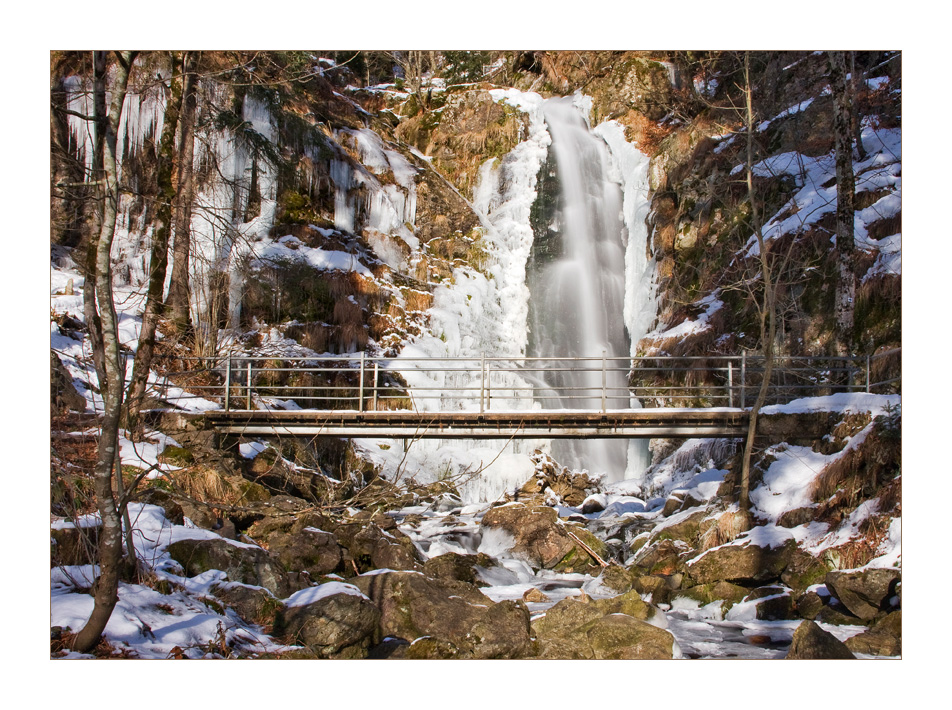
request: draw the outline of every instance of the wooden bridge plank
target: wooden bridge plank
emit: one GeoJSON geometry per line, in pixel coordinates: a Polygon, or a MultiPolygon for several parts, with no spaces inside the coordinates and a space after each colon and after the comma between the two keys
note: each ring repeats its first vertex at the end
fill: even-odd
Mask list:
{"type": "Polygon", "coordinates": [[[225,434],[401,438],[486,439],[526,438],[531,439],[570,438],[702,438],[741,437],[746,434],[747,412],[737,409],[644,409],[601,412],[554,410],[506,412],[443,412],[377,411],[372,412],[292,410],[273,411],[255,410],[207,412],[201,415],[207,424],[225,434]]]}

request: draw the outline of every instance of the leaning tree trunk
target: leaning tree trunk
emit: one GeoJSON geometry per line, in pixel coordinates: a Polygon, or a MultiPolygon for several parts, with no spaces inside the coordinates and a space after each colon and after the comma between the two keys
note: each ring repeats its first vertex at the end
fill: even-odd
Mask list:
{"type": "Polygon", "coordinates": [[[846,58],[844,52],[829,52],[830,78],[834,104],[833,126],[836,163],[837,204],[836,215],[836,246],[835,251],[838,275],[835,294],[834,314],[837,355],[848,356],[852,348],[854,321],[855,280],[854,265],[855,251],[854,228],[854,195],[855,187],[852,163],[852,112],[846,76],[846,58]]]}
{"type": "Polygon", "coordinates": [[[170,91],[159,148],[157,164],[158,203],[152,231],[152,245],[150,263],[150,275],[137,349],[135,354],[127,404],[127,427],[131,433],[137,433],[140,421],[140,413],[145,397],[148,376],[154,354],[158,321],[162,310],[165,280],[167,271],[169,238],[172,219],[172,208],[175,192],[173,176],[174,166],[174,141],[183,100],[182,80],[180,72],[181,54],[173,52],[170,91]]]}
{"type": "Polygon", "coordinates": [[[749,55],[745,53],[744,66],[746,105],[746,133],[747,137],[746,178],[748,197],[751,207],[751,217],[760,254],[761,273],[764,290],[764,300],[761,318],[761,339],[764,358],[764,371],[758,394],[750,411],[747,435],[743,454],[739,495],[739,504],[741,511],[746,513],[750,506],[750,470],[760,411],[766,401],[775,360],[776,320],[776,300],[775,285],[767,253],[753,181],[754,152],[753,148],[754,130],[754,117],[749,62],[749,55]]]}
{"type": "Polygon", "coordinates": [[[121,368],[116,314],[113,297],[110,253],[115,232],[119,195],[116,160],[117,129],[127,88],[129,73],[136,52],[124,52],[119,57],[114,90],[108,116],[105,121],[105,145],[103,171],[104,191],[103,217],[96,251],[95,278],[97,301],[102,327],[101,338],[106,379],[106,387],[103,393],[104,409],[102,428],[94,474],[94,486],[102,525],[99,542],[99,575],[95,586],[94,607],[89,619],[73,641],[73,649],[86,653],[97,644],[117,602],[122,558],[122,525],[113,490],[113,469],[117,456],[122,397],[123,374],[121,368]]]}

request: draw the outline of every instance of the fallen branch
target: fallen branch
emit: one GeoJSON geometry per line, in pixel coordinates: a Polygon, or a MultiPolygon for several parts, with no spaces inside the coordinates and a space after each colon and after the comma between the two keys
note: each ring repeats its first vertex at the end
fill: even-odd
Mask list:
{"type": "Polygon", "coordinates": [[[565,532],[580,546],[593,557],[593,558],[598,564],[604,568],[609,566],[595,551],[572,532],[566,528],[564,528],[565,532]]]}

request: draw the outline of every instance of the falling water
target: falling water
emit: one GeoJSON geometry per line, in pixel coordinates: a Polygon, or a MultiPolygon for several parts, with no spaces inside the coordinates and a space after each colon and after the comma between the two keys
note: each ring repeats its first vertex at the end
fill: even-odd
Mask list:
{"type": "MultiPolygon", "coordinates": [[[[544,115],[551,135],[556,171],[551,171],[540,192],[533,248],[527,272],[529,290],[529,355],[541,357],[628,357],[631,343],[624,322],[626,229],[622,212],[621,187],[608,176],[610,165],[606,143],[593,135],[570,99],[551,99],[544,103],[544,115]]],[[[607,481],[623,480],[627,468],[628,442],[623,440],[586,439],[553,441],[553,454],[563,465],[605,475],[607,481]]],[[[548,408],[601,409],[602,372],[598,364],[588,372],[544,372],[543,378],[552,391],[542,404],[548,408]],[[589,388],[585,398],[577,397],[582,391],[573,388],[589,388]]],[[[624,392],[627,384],[624,372],[608,372],[608,391],[624,392]]],[[[607,408],[630,407],[628,396],[607,398],[607,408]]]]}

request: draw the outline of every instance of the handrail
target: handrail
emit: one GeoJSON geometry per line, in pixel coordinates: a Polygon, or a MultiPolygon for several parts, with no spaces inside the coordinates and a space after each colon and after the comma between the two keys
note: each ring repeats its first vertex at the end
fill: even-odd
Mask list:
{"type": "MultiPolygon", "coordinates": [[[[208,398],[226,410],[237,407],[250,410],[259,405],[329,410],[430,409],[429,403],[439,402],[438,409],[481,411],[574,406],[601,411],[643,406],[724,406],[745,408],[764,377],[763,356],[751,354],[696,356],[668,356],[506,357],[502,356],[392,357],[351,354],[283,357],[279,355],[222,355],[211,357],[166,355],[155,359],[173,361],[181,370],[168,372],[151,385],[171,399],[208,398]],[[181,390],[171,397],[171,387],[181,390]]],[[[782,403],[798,397],[842,391],[858,392],[901,388],[901,372],[878,364],[885,358],[901,353],[901,347],[867,356],[777,356],[768,394],[769,403],[782,403]]]]}

